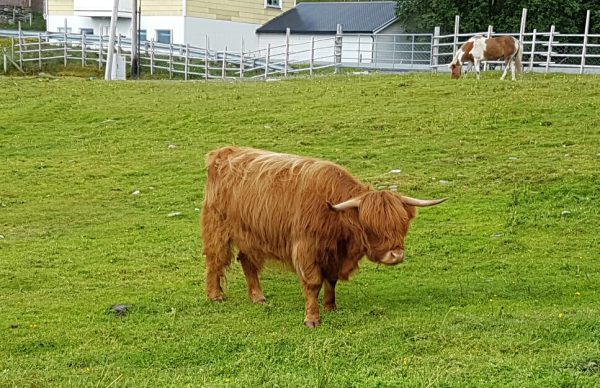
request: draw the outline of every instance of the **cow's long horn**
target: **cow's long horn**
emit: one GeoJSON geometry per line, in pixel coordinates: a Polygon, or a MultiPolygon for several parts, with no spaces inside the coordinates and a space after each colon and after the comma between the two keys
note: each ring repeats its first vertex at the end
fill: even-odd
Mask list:
{"type": "Polygon", "coordinates": [[[432,200],[423,200],[405,196],[401,196],[401,200],[405,203],[411,205],[419,207],[424,207],[433,206],[441,203],[447,200],[447,198],[438,199],[432,200]]]}
{"type": "Polygon", "coordinates": [[[361,203],[361,199],[355,198],[353,198],[335,205],[328,203],[328,204],[330,208],[335,210],[340,211],[346,210],[352,208],[357,208],[359,207],[361,203]]]}

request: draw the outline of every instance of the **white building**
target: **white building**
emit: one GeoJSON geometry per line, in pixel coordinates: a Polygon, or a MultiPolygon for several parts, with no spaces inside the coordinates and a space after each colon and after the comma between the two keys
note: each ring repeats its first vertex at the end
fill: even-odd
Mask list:
{"type": "MultiPolygon", "coordinates": [[[[207,36],[210,48],[220,50],[226,47],[230,50],[239,50],[243,39],[245,49],[258,48],[257,27],[293,8],[296,4],[296,0],[138,0],[138,6],[141,11],[140,32],[141,40],[153,40],[165,43],[187,43],[205,48],[207,36]]],[[[113,0],[46,0],[47,31],[62,32],[66,28],[68,33],[107,34],[109,27],[113,4],[113,0]]],[[[131,38],[132,0],[120,0],[119,5],[117,33],[131,38]]]]}

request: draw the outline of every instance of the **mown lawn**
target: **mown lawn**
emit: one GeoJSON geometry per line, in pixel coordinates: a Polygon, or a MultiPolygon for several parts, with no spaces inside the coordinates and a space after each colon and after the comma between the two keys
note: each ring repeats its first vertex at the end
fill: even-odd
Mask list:
{"type": "Polygon", "coordinates": [[[600,88],[599,76],[527,75],[519,82],[500,82],[498,73],[487,73],[479,83],[472,79],[451,82],[448,74],[342,76],[269,82],[221,83],[152,81],[107,83],[74,78],[0,78],[0,323],[0,386],[206,386],[210,387],[585,386],[600,386],[600,88]],[[205,298],[199,218],[205,180],[204,155],[210,150],[228,143],[331,159],[349,168],[357,177],[381,189],[396,185],[401,193],[424,198],[450,197],[445,204],[422,210],[407,237],[407,263],[397,267],[381,267],[365,260],[358,275],[338,287],[338,312],[322,314],[322,326],[314,331],[303,327],[304,299],[295,275],[273,266],[262,275],[267,304],[255,306],[248,299],[241,267],[235,262],[229,273],[226,302],[214,305],[205,298]],[[112,304],[130,304],[130,314],[119,318],[109,311],[112,304]]]}

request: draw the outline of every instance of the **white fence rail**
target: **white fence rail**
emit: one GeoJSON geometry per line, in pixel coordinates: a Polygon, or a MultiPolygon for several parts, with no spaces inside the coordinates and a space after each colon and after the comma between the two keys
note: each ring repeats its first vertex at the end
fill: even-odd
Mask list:
{"type": "MultiPolygon", "coordinates": [[[[211,50],[207,43],[205,47],[160,43],[153,41],[143,41],[138,49],[140,55],[139,66],[152,75],[160,73],[185,79],[264,79],[272,77],[286,77],[293,74],[313,75],[317,71],[329,71],[338,72],[344,67],[359,69],[371,69],[389,71],[447,71],[453,55],[463,42],[475,34],[488,36],[511,35],[520,39],[523,44],[523,63],[526,71],[600,73],[600,34],[589,34],[590,14],[588,10],[584,34],[561,34],[552,26],[548,32],[525,32],[526,13],[524,9],[519,33],[499,34],[493,31],[493,26],[488,26],[487,31],[472,33],[460,33],[460,17],[456,17],[454,34],[441,35],[437,26],[433,34],[345,34],[339,25],[336,36],[314,37],[301,41],[290,42],[290,33],[288,28],[285,43],[256,50],[211,50]]],[[[13,41],[10,49],[4,49],[4,71],[7,72],[11,64],[20,69],[36,66],[40,69],[48,62],[87,66],[94,65],[103,68],[106,62],[108,43],[108,36],[61,33],[30,33],[19,31],[10,36],[13,41]]],[[[126,64],[131,65],[132,49],[130,39],[117,38],[116,53],[125,59],[126,64]]],[[[501,61],[485,63],[485,68],[502,65],[501,61]]],[[[7,36],[5,31],[0,31],[0,36],[7,36]]]]}

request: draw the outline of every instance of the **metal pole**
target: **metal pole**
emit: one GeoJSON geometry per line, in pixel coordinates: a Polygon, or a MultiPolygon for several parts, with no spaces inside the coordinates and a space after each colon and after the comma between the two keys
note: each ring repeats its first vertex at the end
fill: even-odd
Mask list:
{"type": "Polygon", "coordinates": [[[82,67],[85,67],[86,62],[85,60],[85,56],[86,38],[86,34],[87,33],[83,32],[81,38],[81,63],[82,67]]]}
{"type": "Polygon", "coordinates": [[[38,66],[40,70],[42,67],[42,37],[40,32],[38,35],[38,66]]]}
{"type": "Polygon", "coordinates": [[[267,52],[265,60],[265,71],[264,75],[265,81],[268,77],[269,61],[270,56],[271,44],[269,43],[267,48],[267,52]]]}
{"type": "Polygon", "coordinates": [[[243,37],[241,41],[240,60],[240,78],[243,79],[244,75],[244,42],[243,37]]]}
{"type": "Polygon", "coordinates": [[[587,10],[586,17],[585,27],[583,40],[582,53],[581,61],[580,74],[583,74],[585,67],[587,48],[589,31],[590,17],[590,10],[587,10]]]}
{"type": "Polygon", "coordinates": [[[290,27],[286,28],[286,37],[285,48],[284,67],[284,77],[287,77],[288,73],[289,52],[289,45],[290,31],[290,27]]]}
{"type": "Polygon", "coordinates": [[[341,70],[342,48],[342,34],[343,32],[341,24],[337,24],[336,29],[336,35],[334,41],[334,58],[335,68],[334,73],[339,74],[341,70]]]}
{"type": "Polygon", "coordinates": [[[459,15],[456,15],[455,18],[454,38],[453,45],[453,57],[456,52],[458,48],[458,37],[459,33],[460,17],[459,15]]]}
{"type": "MultiPolygon", "coordinates": [[[[488,25],[487,36],[488,39],[491,38],[493,30],[493,26],[492,25],[488,25]]],[[[485,61],[484,64],[484,71],[487,71],[489,69],[489,65],[487,61],[485,61]]]]}
{"type": "Polygon", "coordinates": [[[187,80],[188,80],[189,65],[189,43],[187,43],[186,46],[186,50],[184,68],[184,79],[187,80]]]}
{"type": "Polygon", "coordinates": [[[67,28],[68,28],[67,24],[67,20],[65,17],[64,22],[64,65],[66,68],[67,64],[68,52],[67,41],[68,37],[67,32],[67,28]]]}
{"type": "Polygon", "coordinates": [[[8,71],[8,60],[7,49],[5,48],[3,48],[3,63],[4,73],[7,73],[8,71]]]}
{"type": "Polygon", "coordinates": [[[103,29],[101,26],[99,38],[98,58],[99,69],[103,68],[102,67],[103,59],[103,29]]]}
{"type": "Polygon", "coordinates": [[[315,39],[313,35],[311,38],[311,54],[309,68],[310,75],[312,78],[313,74],[314,63],[315,51],[315,43],[314,41],[315,39]]]}
{"type": "Polygon", "coordinates": [[[206,41],[205,54],[204,61],[205,59],[205,80],[208,80],[209,78],[209,40],[208,35],[206,35],[205,40],[206,41]]]}
{"type": "Polygon", "coordinates": [[[227,46],[225,46],[225,48],[223,52],[222,63],[222,79],[224,80],[226,77],[226,60],[227,50],[227,46]]]}
{"type": "Polygon", "coordinates": [[[113,0],[113,7],[112,11],[110,29],[108,49],[106,64],[105,75],[105,80],[112,80],[112,68],[114,56],[115,37],[116,33],[117,26],[118,14],[119,0],[113,0]]]}

